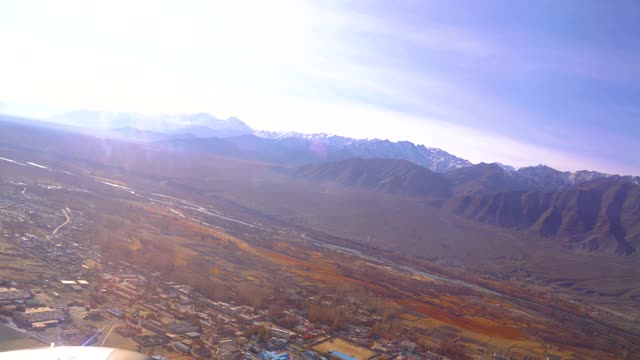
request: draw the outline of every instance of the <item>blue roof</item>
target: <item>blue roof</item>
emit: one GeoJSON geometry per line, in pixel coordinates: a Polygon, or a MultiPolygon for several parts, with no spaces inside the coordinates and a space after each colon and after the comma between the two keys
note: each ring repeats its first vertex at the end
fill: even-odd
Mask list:
{"type": "Polygon", "coordinates": [[[111,309],[107,309],[109,310],[107,311],[117,315],[122,316],[123,314],[123,312],[121,310],[113,308],[109,308],[111,309]]]}
{"type": "Polygon", "coordinates": [[[330,352],[331,355],[343,360],[358,360],[354,357],[352,357],[343,353],[335,350],[330,352]]]}
{"type": "Polygon", "coordinates": [[[290,360],[289,353],[279,353],[267,351],[266,351],[261,354],[262,358],[266,360],[290,360]]]}
{"type": "Polygon", "coordinates": [[[306,359],[310,359],[315,360],[320,358],[316,353],[311,350],[308,350],[302,354],[302,357],[306,359]]]}

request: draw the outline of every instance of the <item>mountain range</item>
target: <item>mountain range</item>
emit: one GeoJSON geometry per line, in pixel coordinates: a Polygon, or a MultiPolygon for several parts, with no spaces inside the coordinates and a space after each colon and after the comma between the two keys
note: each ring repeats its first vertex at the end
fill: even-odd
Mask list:
{"type": "Polygon", "coordinates": [[[569,250],[626,255],[632,255],[640,244],[640,178],[608,176],[583,172],[575,173],[565,173],[542,166],[523,168],[516,171],[508,171],[496,164],[478,164],[439,174],[405,160],[383,159],[352,159],[342,161],[302,166],[289,171],[292,176],[316,182],[336,183],[341,185],[391,194],[422,198],[434,207],[467,219],[482,223],[531,233],[544,238],[555,238],[560,245],[569,250]]]}
{"type": "Polygon", "coordinates": [[[81,128],[89,128],[93,130],[98,130],[106,134],[116,137],[124,136],[131,137],[133,132],[139,132],[146,137],[150,135],[154,138],[160,139],[178,136],[187,137],[225,137],[249,134],[254,131],[238,118],[219,119],[207,113],[150,115],[131,112],[112,112],[79,110],[56,115],[47,120],[53,122],[81,128]]]}
{"type": "MultiPolygon", "coordinates": [[[[356,139],[323,133],[309,134],[288,131],[280,132],[255,130],[237,118],[219,119],[207,113],[158,115],[150,115],[128,112],[109,112],[82,110],[60,114],[47,120],[80,129],[91,127],[95,130],[100,130],[102,135],[130,140],[153,141],[158,145],[183,149],[216,153],[221,151],[224,155],[259,159],[287,165],[297,165],[358,158],[373,158],[406,160],[438,173],[444,173],[452,170],[473,167],[471,162],[440,149],[404,141],[395,142],[378,139],[356,139]]],[[[555,190],[610,175],[592,171],[564,172],[542,165],[517,169],[507,164],[493,163],[497,166],[484,169],[517,188],[532,188],[542,190],[555,190]],[[505,172],[500,172],[497,167],[505,172]]]]}
{"type": "MultiPolygon", "coordinates": [[[[147,148],[162,151],[190,152],[253,161],[270,164],[275,171],[288,177],[315,183],[334,184],[342,187],[420,200],[439,211],[469,220],[501,228],[527,232],[545,238],[556,238],[556,243],[572,251],[621,255],[632,255],[640,245],[640,177],[611,175],[592,171],[565,172],[541,165],[516,169],[508,165],[493,163],[474,164],[441,150],[405,141],[395,142],[377,139],[357,139],[325,134],[282,133],[255,131],[238,119],[233,118],[222,120],[207,114],[147,116],[131,113],[100,113],[82,111],[59,116],[54,121],[64,123],[65,131],[87,132],[87,122],[99,122],[98,129],[94,129],[100,136],[113,137],[143,144],[147,148]]],[[[50,126],[43,122],[31,121],[31,125],[50,126]]],[[[25,119],[12,119],[21,123],[25,119]]]]}
{"type": "Polygon", "coordinates": [[[436,172],[443,172],[472,165],[469,161],[455,156],[437,148],[427,147],[423,145],[416,145],[407,141],[392,142],[388,140],[372,139],[356,139],[322,133],[318,134],[304,134],[292,132],[280,133],[258,131],[254,133],[257,136],[269,139],[280,140],[295,138],[307,141],[311,144],[319,144],[327,148],[341,150],[349,153],[351,157],[364,158],[383,158],[407,160],[436,172]]]}
{"type": "Polygon", "coordinates": [[[640,187],[624,178],[616,176],[583,183],[573,188],[555,192],[533,191],[522,191],[500,192],[475,196],[464,196],[452,199],[445,206],[456,214],[472,220],[508,228],[530,231],[543,237],[552,237],[558,239],[561,245],[567,249],[611,253],[618,255],[631,255],[640,245],[640,187]]]}
{"type": "Polygon", "coordinates": [[[357,157],[368,158],[386,158],[407,160],[437,172],[441,172],[472,165],[469,161],[459,158],[440,149],[416,145],[408,141],[392,142],[388,140],[372,139],[357,139],[325,134],[304,134],[292,132],[271,132],[254,130],[237,118],[219,119],[209,114],[148,115],[126,112],[106,112],[81,110],[57,115],[47,120],[81,129],[90,125],[103,136],[114,137],[129,140],[164,142],[166,146],[186,150],[213,152],[221,152],[228,156],[247,157],[256,157],[262,160],[285,164],[300,164],[345,159],[357,157]]]}
{"type": "Polygon", "coordinates": [[[450,195],[449,185],[446,178],[442,175],[431,171],[406,160],[386,159],[366,159],[357,158],[316,165],[308,165],[293,169],[291,175],[301,178],[312,179],[318,181],[326,181],[337,182],[346,186],[365,188],[387,193],[434,198],[443,198],[450,195]]]}

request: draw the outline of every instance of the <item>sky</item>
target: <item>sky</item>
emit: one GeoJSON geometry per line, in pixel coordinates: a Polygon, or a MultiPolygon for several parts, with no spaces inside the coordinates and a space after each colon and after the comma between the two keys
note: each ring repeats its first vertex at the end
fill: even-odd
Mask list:
{"type": "Polygon", "coordinates": [[[640,6],[638,1],[456,1],[387,1],[383,0],[305,1],[145,1],[48,1],[17,0],[0,3],[0,112],[46,117],[59,112],[81,109],[159,113],[209,112],[220,118],[236,116],[255,129],[329,133],[360,138],[407,140],[445,150],[474,162],[499,162],[519,167],[543,163],[564,170],[590,169],[614,173],[640,175],[640,6]]]}

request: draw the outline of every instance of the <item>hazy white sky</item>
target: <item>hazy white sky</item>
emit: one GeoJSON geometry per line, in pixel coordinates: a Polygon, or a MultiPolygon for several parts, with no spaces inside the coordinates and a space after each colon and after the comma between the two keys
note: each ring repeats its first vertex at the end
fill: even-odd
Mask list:
{"type": "MultiPolygon", "coordinates": [[[[389,8],[388,2],[274,1],[41,1],[21,0],[0,3],[0,111],[21,110],[42,113],[80,109],[150,112],[209,112],[218,117],[237,116],[255,129],[332,133],[361,138],[372,137],[411,141],[443,149],[474,162],[500,162],[521,166],[543,163],[562,169],[587,169],[640,174],[640,160],[627,154],[639,145],[640,129],[634,122],[638,115],[636,80],[640,78],[633,64],[637,54],[635,44],[619,59],[602,47],[587,30],[579,28],[553,28],[554,16],[545,16],[545,22],[483,23],[502,18],[506,15],[488,10],[506,5],[488,2],[480,9],[452,2],[408,1],[389,8]],[[606,100],[591,93],[607,86],[626,92],[624,99],[606,100]],[[554,82],[560,75],[570,76],[571,92],[554,82]],[[598,71],[602,65],[615,65],[611,71],[598,71]],[[566,104],[586,104],[580,111],[566,104]],[[467,12],[469,17],[454,17],[450,14],[467,12]]],[[[593,21],[591,12],[571,12],[577,21],[593,21]]],[[[515,9],[514,16],[537,16],[531,9],[515,9]]]]}

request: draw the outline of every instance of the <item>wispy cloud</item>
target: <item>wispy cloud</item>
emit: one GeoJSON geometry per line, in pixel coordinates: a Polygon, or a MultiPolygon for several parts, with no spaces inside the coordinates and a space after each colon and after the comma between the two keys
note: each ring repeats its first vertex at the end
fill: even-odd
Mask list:
{"type": "Polygon", "coordinates": [[[385,137],[410,140],[439,147],[474,161],[498,161],[519,166],[544,163],[561,168],[587,168],[640,173],[640,165],[628,153],[638,146],[640,127],[630,124],[624,132],[615,129],[616,122],[636,116],[624,110],[638,102],[640,46],[614,46],[596,41],[571,40],[586,36],[550,15],[548,26],[545,12],[519,10],[511,20],[494,10],[445,2],[410,2],[391,5],[386,2],[318,2],[314,1],[238,2],[195,1],[184,4],[151,1],[92,3],[81,1],[58,3],[26,0],[0,8],[0,40],[4,49],[0,62],[0,98],[8,102],[35,103],[65,108],[88,108],[153,112],[209,111],[219,116],[236,115],[258,128],[332,132],[358,137],[385,137]]]}

